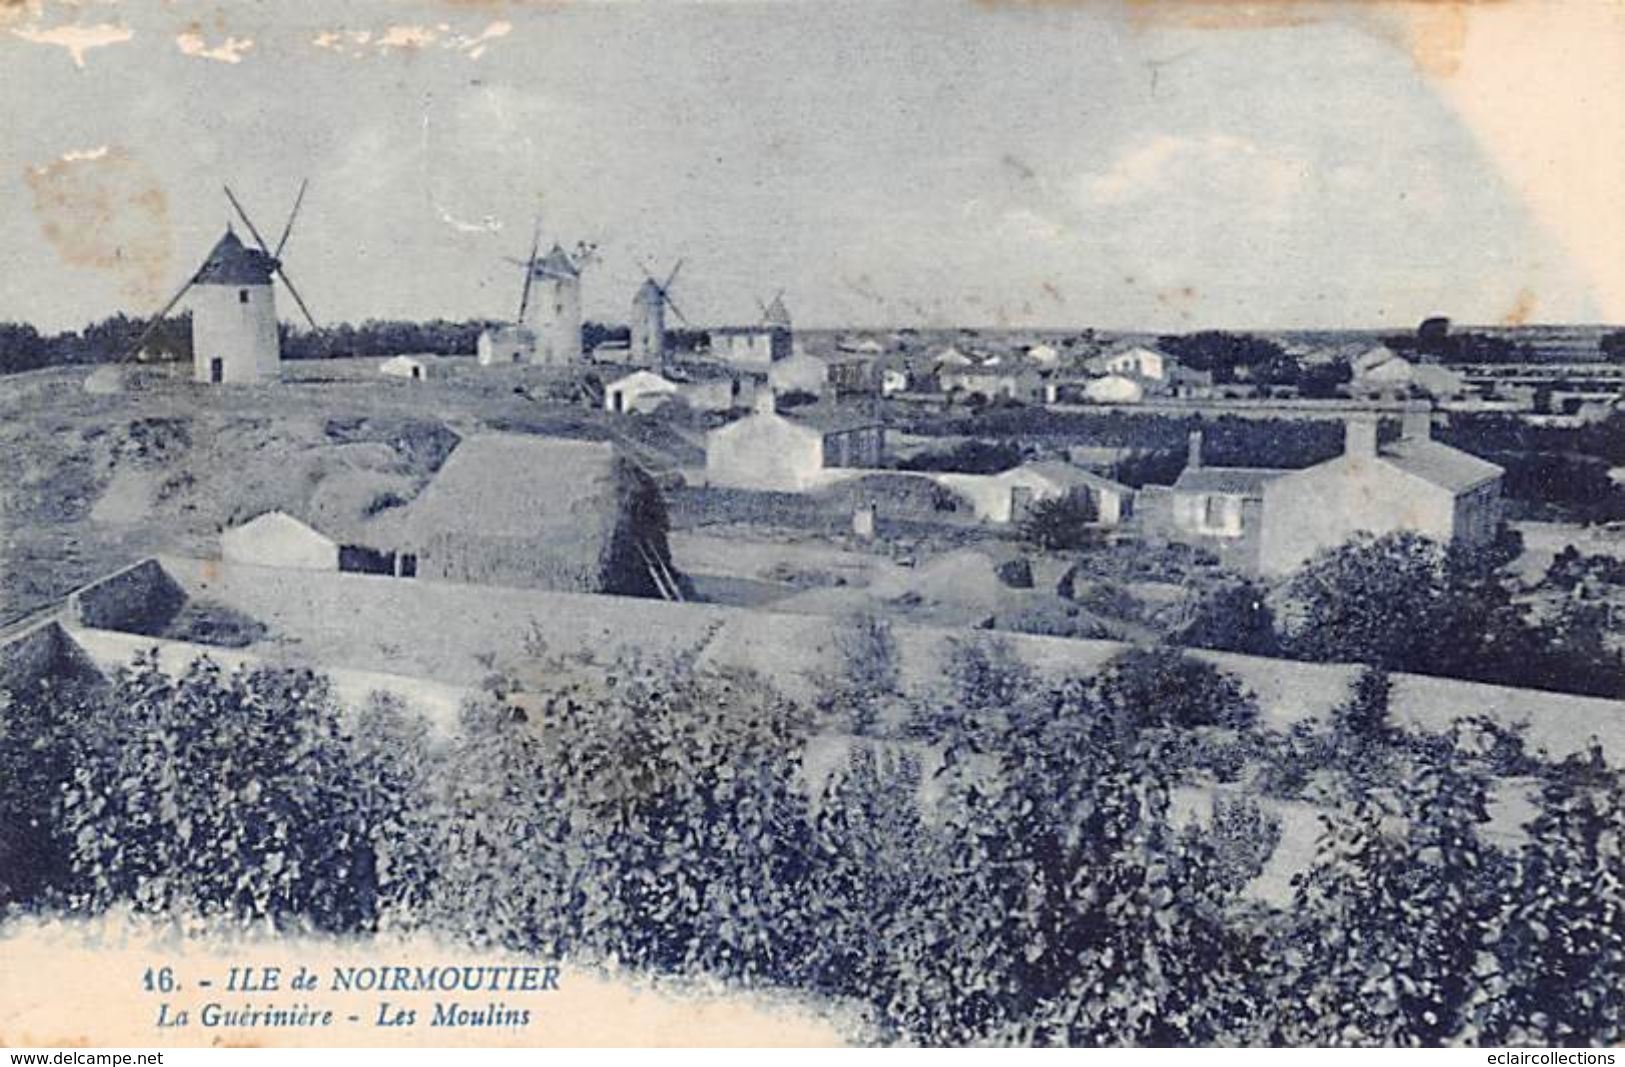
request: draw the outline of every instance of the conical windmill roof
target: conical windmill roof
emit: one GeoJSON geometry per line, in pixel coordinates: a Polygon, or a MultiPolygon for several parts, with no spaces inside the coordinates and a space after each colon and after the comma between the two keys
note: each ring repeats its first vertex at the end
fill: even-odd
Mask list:
{"type": "Polygon", "coordinates": [[[212,249],[195,278],[196,284],[237,285],[271,285],[271,276],[277,265],[277,261],[259,250],[247,248],[228,225],[227,231],[212,249]]]}
{"type": "Polygon", "coordinates": [[[555,244],[547,254],[536,263],[536,274],[559,277],[573,277],[578,276],[579,272],[570,257],[559,245],[555,244]]]}
{"type": "Polygon", "coordinates": [[[791,318],[781,296],[776,296],[764,311],[764,323],[771,326],[781,326],[787,328],[791,326],[791,318]]]}
{"type": "Polygon", "coordinates": [[[664,302],[665,295],[657,283],[652,279],[646,279],[639,288],[634,298],[634,302],[640,304],[660,304],[664,302]]]}

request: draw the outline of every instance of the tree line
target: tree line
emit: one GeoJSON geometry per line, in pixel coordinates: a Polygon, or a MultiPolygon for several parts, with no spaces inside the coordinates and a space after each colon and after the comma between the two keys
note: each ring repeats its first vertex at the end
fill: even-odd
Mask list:
{"type": "Polygon", "coordinates": [[[446,738],[388,698],[346,713],[321,676],[287,669],[228,672],[204,659],[176,678],[143,655],[108,684],[13,693],[0,720],[0,895],[12,908],[88,915],[112,906],[292,931],[428,930],[465,942],[649,972],[715,975],[741,988],[784,989],[861,1008],[869,1040],[934,1044],[1588,1045],[1618,1043],[1625,1013],[1625,865],[1619,845],[1625,786],[1599,751],[1557,762],[1526,754],[1516,733],[1468,718],[1444,735],[1409,734],[1390,723],[1385,676],[1369,671],[1326,725],[1270,729],[1234,678],[1166,648],[1134,651],[1091,679],[1038,679],[994,641],[963,642],[938,693],[904,693],[887,624],[871,619],[840,631],[841,664],[811,704],[789,699],[756,675],[699,668],[694,656],[593,668],[546,656],[529,677],[500,670],[446,738]],[[1246,894],[1280,834],[1267,808],[1245,799],[1217,803],[1210,819],[1183,827],[1173,815],[1174,788],[1189,781],[1250,782],[1248,794],[1316,803],[1325,820],[1315,857],[1280,906],[1246,894]],[[1484,835],[1490,792],[1509,775],[1534,783],[1536,810],[1521,844],[1484,835]],[[814,734],[850,738],[849,757],[820,783],[802,759],[814,734]]]}
{"type": "MultiPolygon", "coordinates": [[[[132,358],[147,362],[190,361],[192,356],[190,311],[162,319],[143,343],[150,320],[132,318],[120,313],[78,329],[44,335],[28,324],[0,323],[0,375],[56,366],[116,362],[132,358]]],[[[480,332],[502,324],[490,319],[409,321],[369,319],[358,324],[338,323],[311,329],[279,324],[282,358],[293,360],[389,356],[404,354],[473,355],[480,332]]],[[[582,326],[583,348],[588,350],[605,341],[627,341],[628,328],[589,321],[582,326]]],[[[676,331],[671,342],[677,348],[693,348],[705,339],[703,331],[676,331]]]]}

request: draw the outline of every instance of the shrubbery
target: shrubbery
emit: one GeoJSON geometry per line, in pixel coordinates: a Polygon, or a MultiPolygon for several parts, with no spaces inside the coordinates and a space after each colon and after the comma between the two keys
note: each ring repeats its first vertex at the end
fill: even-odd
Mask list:
{"type": "Polygon", "coordinates": [[[1602,644],[1600,617],[1573,611],[1551,624],[1537,625],[1515,601],[1495,567],[1496,553],[1448,547],[1408,531],[1376,537],[1361,535],[1310,560],[1286,585],[1281,643],[1288,656],[1320,662],[1358,662],[1385,669],[1611,697],[1625,696],[1625,660],[1602,644]]]}
{"type": "Polygon", "coordinates": [[[534,674],[507,675],[443,737],[387,699],[344,714],[321,678],[289,670],[228,673],[205,661],[173,679],[143,656],[103,690],[29,692],[11,700],[0,739],[0,846],[34,878],[0,885],[12,906],[87,912],[122,901],[162,914],[203,914],[270,926],[364,932],[420,926],[476,944],[794,989],[866,1005],[876,1040],[935,1043],[1204,1044],[1617,1043],[1625,1034],[1625,863],[1619,845],[1625,790],[1601,757],[1535,766],[1475,725],[1443,738],[1409,739],[1386,722],[1384,680],[1373,674],[1352,694],[1333,731],[1283,738],[1258,726],[1251,698],[1217,669],[1168,649],[1131,653],[1094,679],[1038,680],[995,642],[964,642],[935,698],[900,692],[892,636],[878,623],[858,628],[846,645],[846,695],[909,714],[858,715],[827,722],[753,676],[698,669],[691,654],[668,663],[547,663],[534,674]],[[1263,803],[1218,802],[1207,829],[1175,829],[1170,812],[1183,738],[1224,736],[1248,765],[1278,750],[1320,772],[1339,758],[1338,730],[1379,751],[1369,783],[1350,776],[1325,804],[1327,831],[1289,909],[1269,908],[1240,894],[1271,854],[1280,828],[1263,803]],[[1492,774],[1534,771],[1543,790],[1529,841],[1509,848],[1480,836],[1492,774]],[[819,771],[801,762],[815,729],[846,744],[847,758],[819,771]]]}

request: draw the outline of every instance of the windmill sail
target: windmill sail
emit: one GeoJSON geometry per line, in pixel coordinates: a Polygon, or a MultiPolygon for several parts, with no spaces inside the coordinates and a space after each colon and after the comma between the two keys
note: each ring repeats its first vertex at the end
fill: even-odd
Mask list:
{"type": "MultiPolygon", "coordinates": [[[[312,329],[317,329],[318,325],[308,307],[292,282],[277,255],[271,251],[260,232],[241,204],[228,186],[223,186],[226,196],[265,256],[269,259],[271,272],[282,281],[312,329]]],[[[278,248],[279,253],[290,234],[295,216],[303,199],[307,182],[302,184],[298,196],[285,226],[278,248]]]]}

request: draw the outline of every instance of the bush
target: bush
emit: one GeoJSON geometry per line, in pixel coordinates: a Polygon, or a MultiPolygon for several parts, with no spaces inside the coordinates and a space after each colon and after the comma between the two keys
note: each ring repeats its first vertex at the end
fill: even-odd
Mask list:
{"type": "Polygon", "coordinates": [[[1276,656],[1280,650],[1273,613],[1266,600],[1267,591],[1252,581],[1226,582],[1202,594],[1191,608],[1188,616],[1170,635],[1170,641],[1181,645],[1262,656],[1276,656]]]}
{"type": "Polygon", "coordinates": [[[75,900],[92,911],[126,899],[143,911],[186,914],[341,931],[367,926],[377,914],[378,890],[366,819],[356,800],[360,787],[329,688],[307,672],[225,672],[208,660],[198,660],[178,679],[159,671],[155,656],[145,656],[119,675],[108,698],[91,703],[70,783],[63,794],[63,829],[73,843],[75,900]]]}
{"type": "MultiPolygon", "coordinates": [[[[1251,700],[1211,665],[1165,648],[1126,654],[1094,680],[1039,680],[994,639],[955,648],[941,699],[916,705],[911,732],[890,739],[844,735],[831,766],[802,766],[813,727],[807,712],[752,675],[698,669],[694,652],[661,662],[564,660],[533,642],[534,670],[514,670],[505,698],[469,702],[456,735],[442,744],[389,699],[342,716],[322,680],[299,671],[224,671],[206,661],[171,679],[145,655],[104,689],[18,693],[0,724],[0,847],[56,840],[73,864],[57,897],[79,912],[128,901],[146,912],[359,933],[424,925],[463,941],[658,974],[721,978],[746,989],[783,988],[863,1008],[878,1039],[917,1044],[1307,1045],[1616,1044],[1621,1040],[1625,783],[1598,750],[1541,770],[1538,813],[1523,844],[1504,849],[1483,836],[1493,769],[1528,769],[1523,758],[1477,723],[1411,743],[1383,788],[1340,798],[1288,909],[1237,899],[1276,847],[1277,818],[1256,802],[1219,798],[1207,828],[1175,833],[1169,822],[1173,738],[1214,766],[1266,745],[1278,766],[1319,767],[1342,757],[1306,725],[1282,738],[1255,730],[1225,741],[1225,727],[1252,719],[1251,700]]],[[[889,634],[867,625],[852,637],[858,690],[894,690],[889,634]]],[[[1383,686],[1370,674],[1339,719],[1345,732],[1374,730],[1383,686]]]]}
{"type": "Polygon", "coordinates": [[[1210,664],[1170,647],[1130,649],[1113,661],[1101,674],[1095,686],[1101,700],[1135,728],[1166,727],[1184,728],[1214,726],[1238,728],[1250,725],[1257,719],[1257,706],[1235,679],[1210,664]]]}
{"type": "Polygon", "coordinates": [[[984,474],[998,474],[1020,465],[1024,459],[1019,445],[1006,441],[969,440],[958,444],[946,451],[922,451],[896,464],[900,470],[931,472],[950,472],[984,474]]]}
{"type": "Polygon", "coordinates": [[[1023,539],[1041,548],[1052,550],[1075,550],[1098,543],[1103,536],[1095,525],[1098,518],[1098,511],[1092,499],[1083,493],[1036,500],[1019,523],[1019,533],[1023,539]]]}

